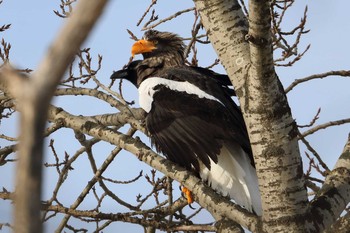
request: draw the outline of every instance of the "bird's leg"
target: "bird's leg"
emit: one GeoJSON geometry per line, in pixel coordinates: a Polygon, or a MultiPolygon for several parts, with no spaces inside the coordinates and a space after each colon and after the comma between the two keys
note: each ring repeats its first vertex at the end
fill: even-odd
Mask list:
{"type": "Polygon", "coordinates": [[[194,201],[193,199],[192,192],[187,188],[183,186],[181,187],[180,188],[183,195],[186,199],[190,208],[193,209],[194,209],[191,205],[194,201]]]}

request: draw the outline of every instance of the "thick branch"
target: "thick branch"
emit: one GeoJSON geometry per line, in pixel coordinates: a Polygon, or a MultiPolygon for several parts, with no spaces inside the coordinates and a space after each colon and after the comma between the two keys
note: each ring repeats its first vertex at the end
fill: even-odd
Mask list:
{"type": "Polygon", "coordinates": [[[140,159],[154,168],[165,174],[171,178],[181,183],[190,189],[197,198],[198,203],[209,211],[216,214],[224,216],[233,220],[245,227],[254,231],[258,221],[257,217],[247,211],[245,211],[225,198],[221,197],[210,188],[205,185],[195,176],[183,168],[178,166],[155,153],[148,147],[140,141],[99,125],[93,122],[88,121],[82,117],[74,116],[60,109],[52,107],[52,111],[49,112],[49,119],[52,121],[59,119],[66,119],[64,123],[66,127],[79,131],[83,133],[108,142],[118,146],[136,155],[140,159]]]}
{"type": "MultiPolygon", "coordinates": [[[[246,17],[242,11],[238,1],[234,0],[194,0],[196,8],[200,15],[201,21],[207,32],[211,43],[219,57],[233,84],[238,97],[242,97],[245,96],[243,85],[245,83],[250,63],[250,57],[249,46],[245,38],[248,32],[248,22],[246,17]]],[[[245,100],[243,98],[240,102],[245,100]]]]}
{"type": "MultiPolygon", "coordinates": [[[[77,210],[71,207],[65,207],[61,205],[53,205],[48,203],[44,203],[40,206],[43,211],[59,213],[65,214],[70,216],[74,216],[79,218],[84,217],[84,218],[104,220],[119,221],[127,222],[141,225],[146,226],[152,226],[164,231],[171,230],[177,231],[186,230],[203,230],[214,231],[215,227],[211,227],[207,225],[193,225],[186,228],[186,226],[173,226],[169,225],[167,221],[160,221],[148,220],[144,218],[138,217],[143,215],[147,216],[149,213],[152,220],[153,214],[167,215],[168,213],[172,213],[178,210],[178,207],[182,208],[186,202],[183,198],[175,201],[174,206],[173,205],[169,211],[169,208],[145,210],[141,210],[132,212],[124,213],[114,213],[116,214],[108,213],[98,212],[94,210],[77,210]]],[[[13,200],[13,193],[9,192],[0,192],[0,198],[4,200],[13,200]]]]}
{"type": "Polygon", "coordinates": [[[336,164],[334,168],[327,177],[323,185],[315,198],[311,203],[310,215],[309,216],[309,221],[312,222],[317,231],[314,232],[322,232],[332,224],[333,224],[343,211],[350,201],[350,134],[348,139],[343,151],[336,164]]]}
{"type": "Polygon", "coordinates": [[[115,107],[121,111],[126,109],[128,107],[127,106],[123,104],[116,99],[109,95],[101,91],[95,89],[85,88],[63,88],[61,89],[57,89],[55,93],[56,96],[67,95],[79,95],[95,97],[103,101],[104,101],[114,107],[115,107]]]}
{"type": "Polygon", "coordinates": [[[325,233],[335,233],[333,232],[340,233],[347,233],[349,229],[350,223],[350,212],[346,212],[348,213],[338,219],[330,228],[325,231],[325,233]]]}
{"type": "Polygon", "coordinates": [[[266,224],[265,229],[272,232],[287,231],[282,222],[288,221],[289,231],[304,232],[303,224],[298,223],[298,217],[306,212],[307,194],[303,180],[302,165],[298,145],[296,125],[294,121],[282,86],[274,70],[271,34],[270,1],[261,1],[253,0],[249,1],[249,30],[247,21],[237,1],[221,0],[194,0],[196,7],[200,14],[203,25],[207,30],[211,42],[226,70],[235,88],[248,129],[257,169],[264,211],[263,220],[266,224]]]}
{"type": "Polygon", "coordinates": [[[246,87],[249,100],[242,107],[244,110],[246,122],[250,136],[253,152],[257,167],[258,176],[262,182],[260,184],[260,189],[262,194],[263,220],[266,224],[265,228],[272,232],[283,232],[286,230],[285,225],[281,223],[288,217],[288,231],[295,232],[305,232],[304,227],[298,220],[299,216],[304,214],[306,210],[307,194],[304,184],[302,168],[302,163],[299,151],[297,135],[297,127],[291,115],[291,111],[289,106],[282,86],[275,72],[274,68],[271,30],[270,5],[270,1],[263,1],[251,0],[249,3],[249,33],[247,37],[250,45],[250,50],[251,66],[246,87]]]}

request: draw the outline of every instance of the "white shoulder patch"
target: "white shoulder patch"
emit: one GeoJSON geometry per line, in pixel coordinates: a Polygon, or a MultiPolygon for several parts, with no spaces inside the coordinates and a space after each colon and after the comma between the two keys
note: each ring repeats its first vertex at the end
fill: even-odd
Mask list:
{"type": "Polygon", "coordinates": [[[213,96],[205,92],[196,86],[188,82],[170,80],[158,77],[152,77],[143,81],[140,85],[138,89],[139,95],[139,101],[140,107],[144,109],[148,113],[151,109],[152,104],[153,100],[153,96],[156,91],[154,87],[158,85],[163,85],[167,87],[172,90],[175,90],[181,92],[185,92],[189,94],[194,94],[198,96],[200,98],[204,98],[212,100],[217,101],[222,104],[222,102],[213,96]]]}

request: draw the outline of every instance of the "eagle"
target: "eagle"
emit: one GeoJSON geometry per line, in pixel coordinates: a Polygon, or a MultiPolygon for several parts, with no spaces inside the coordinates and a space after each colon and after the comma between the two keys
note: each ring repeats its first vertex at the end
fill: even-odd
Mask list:
{"type": "Polygon", "coordinates": [[[235,93],[230,87],[231,83],[227,75],[222,75],[205,68],[188,66],[185,62],[183,39],[174,33],[151,30],[145,32],[143,38],[134,43],[131,50],[132,57],[138,54],[143,54],[143,60],[132,61],[125,69],[113,73],[111,79],[127,79],[138,88],[140,107],[146,111],[145,124],[152,144],[158,152],[164,155],[173,162],[193,172],[215,190],[224,196],[228,196],[238,204],[261,216],[262,211],[258,181],[248,135],[241,111],[232,98],[235,93]]]}

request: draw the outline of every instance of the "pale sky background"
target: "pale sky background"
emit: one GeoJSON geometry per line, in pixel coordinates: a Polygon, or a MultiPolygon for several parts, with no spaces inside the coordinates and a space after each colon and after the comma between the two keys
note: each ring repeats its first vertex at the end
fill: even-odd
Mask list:
{"type": "MultiPolygon", "coordinates": [[[[292,68],[278,68],[277,73],[286,88],[295,79],[302,78],[312,74],[335,70],[349,69],[350,53],[349,45],[350,31],[350,15],[348,11],[350,7],[350,1],[344,0],[327,1],[323,0],[313,1],[299,1],[296,7],[289,12],[288,19],[284,24],[287,29],[300,22],[305,5],[309,6],[307,28],[312,30],[302,40],[299,53],[307,44],[311,44],[311,48],[300,62],[296,63],[292,68]]],[[[60,0],[41,1],[35,0],[30,1],[4,0],[0,7],[0,25],[12,23],[11,28],[0,35],[6,41],[11,43],[12,47],[10,56],[12,64],[20,68],[29,68],[35,70],[57,32],[65,20],[57,17],[52,11],[59,9],[60,0]]],[[[130,56],[130,49],[133,42],[125,30],[130,28],[139,38],[143,33],[136,24],[142,14],[147,7],[150,1],[131,0],[127,1],[115,1],[111,0],[104,13],[83,47],[91,47],[91,55],[103,54],[102,68],[97,77],[103,84],[108,84],[112,71],[120,69],[128,60],[130,56]]],[[[350,78],[330,77],[323,80],[315,80],[297,87],[288,95],[294,118],[301,124],[308,124],[320,106],[322,110],[318,124],[350,117],[350,108],[349,104],[350,96],[350,78]]],[[[350,124],[329,128],[309,137],[309,141],[318,151],[331,168],[342,150],[350,129],[350,124]]],[[[115,112],[112,108],[101,102],[75,96],[74,101],[68,101],[71,97],[63,97],[55,100],[55,104],[73,114],[90,115],[115,112]]],[[[149,167],[138,161],[135,156],[124,153],[115,160],[116,170],[109,169],[107,173],[110,177],[121,180],[131,179],[137,175],[140,169],[149,174],[149,167]]],[[[80,166],[70,173],[71,185],[63,188],[67,193],[67,197],[64,201],[64,205],[70,205],[91,177],[91,169],[87,158],[82,156],[79,160],[80,166]]],[[[182,17],[162,25],[157,29],[175,32],[184,37],[188,37],[192,26],[193,13],[188,13],[182,17]]],[[[64,130],[60,133],[54,135],[56,148],[61,156],[66,150],[71,156],[80,146],[75,143],[73,132],[69,130],[64,130]]],[[[194,2],[187,0],[176,1],[160,0],[156,12],[160,18],[166,17],[181,9],[191,7],[194,2]]],[[[13,166],[6,165],[0,168],[0,188],[5,187],[13,192],[13,166]]],[[[114,223],[105,232],[144,232],[141,228],[135,225],[121,223],[114,223]]],[[[215,54],[209,45],[199,51],[200,66],[208,66],[215,58],[215,54]]],[[[8,222],[11,217],[11,212],[9,202],[0,200],[0,223],[8,222]]],[[[1,122],[0,133],[16,137],[17,130],[14,122],[5,120],[1,122]]],[[[55,174],[45,172],[44,199],[51,195],[55,174]]],[[[112,147],[108,145],[101,145],[94,150],[97,162],[102,162],[108,155],[109,151],[112,147]]],[[[137,93],[135,88],[129,85],[124,85],[124,94],[127,100],[137,100],[137,93]]],[[[135,196],[139,190],[147,187],[136,186],[131,188],[131,193],[124,193],[116,187],[118,195],[126,198],[131,195],[135,196]]],[[[46,232],[52,232],[56,225],[53,223],[46,225],[46,232]]],[[[106,208],[115,213],[122,210],[107,206],[106,208]]],[[[224,72],[222,67],[218,66],[214,69],[219,72],[224,72]]],[[[0,147],[6,145],[4,141],[0,140],[0,147]]],[[[84,202],[82,208],[90,206],[84,202]]],[[[7,232],[9,228],[5,228],[2,232],[7,232]]],[[[52,155],[48,153],[47,158],[52,155]]]]}

